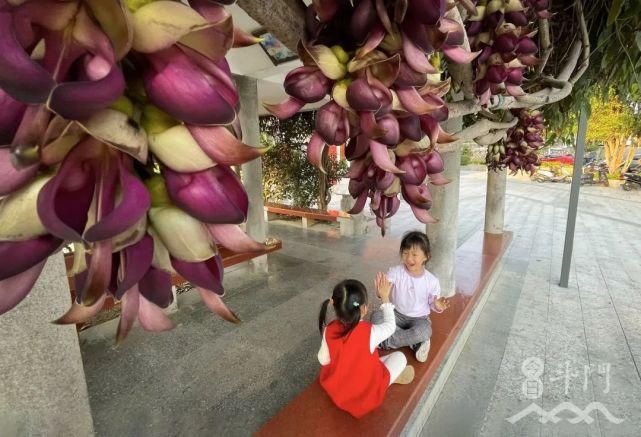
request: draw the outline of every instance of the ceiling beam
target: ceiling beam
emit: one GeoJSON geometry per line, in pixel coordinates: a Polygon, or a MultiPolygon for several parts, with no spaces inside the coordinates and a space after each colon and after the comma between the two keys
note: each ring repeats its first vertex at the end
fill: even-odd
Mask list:
{"type": "Polygon", "coordinates": [[[252,18],[262,25],[280,41],[296,54],[296,47],[299,40],[304,35],[305,11],[305,4],[300,0],[237,0],[237,4],[252,18]]]}

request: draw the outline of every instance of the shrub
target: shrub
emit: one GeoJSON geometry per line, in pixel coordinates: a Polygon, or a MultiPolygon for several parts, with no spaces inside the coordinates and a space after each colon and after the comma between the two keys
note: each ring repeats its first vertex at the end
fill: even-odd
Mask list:
{"type": "Polygon", "coordinates": [[[465,145],[467,146],[464,146],[461,153],[460,164],[462,166],[468,165],[471,163],[472,159],[472,151],[469,145],[465,145]]]}

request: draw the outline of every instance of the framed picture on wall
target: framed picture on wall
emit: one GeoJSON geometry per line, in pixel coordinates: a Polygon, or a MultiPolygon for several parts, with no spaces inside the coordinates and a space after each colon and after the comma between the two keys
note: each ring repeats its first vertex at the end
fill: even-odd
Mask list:
{"type": "Polygon", "coordinates": [[[297,54],[288,49],[286,46],[277,39],[269,32],[264,29],[260,29],[259,31],[254,32],[254,35],[262,39],[260,45],[275,66],[295,59],[297,58],[297,54]]]}

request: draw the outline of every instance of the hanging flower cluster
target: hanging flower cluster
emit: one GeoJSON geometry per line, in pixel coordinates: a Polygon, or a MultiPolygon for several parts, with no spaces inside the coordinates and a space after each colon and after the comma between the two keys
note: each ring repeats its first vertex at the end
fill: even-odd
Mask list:
{"type": "Polygon", "coordinates": [[[49,256],[71,241],[74,246],[74,262],[71,273],[75,279],[77,300],[58,323],[80,323],[98,312],[108,294],[123,302],[117,338],[122,341],[136,319],[147,330],[167,330],[174,326],[161,309],[172,302],[170,276],[177,272],[197,287],[207,306],[230,321],[238,319],[221,301],[223,270],[216,242],[234,251],[261,251],[265,246],[252,240],[237,226],[247,218],[248,198],[238,177],[229,167],[257,158],[262,151],[241,143],[237,113],[240,99],[224,56],[231,47],[256,43],[254,38],[235,28],[223,5],[230,1],[190,0],[188,5],[178,1],[94,0],[0,0],[0,260],[0,315],[14,307],[29,293],[49,256]]]}
{"type": "Polygon", "coordinates": [[[543,147],[544,143],[543,135],[545,127],[543,113],[538,110],[523,109],[511,111],[518,119],[517,125],[507,131],[507,139],[502,142],[489,146],[486,161],[489,169],[499,169],[508,168],[515,175],[519,170],[528,172],[533,175],[540,164],[539,157],[537,151],[543,147]]]}
{"type": "Polygon", "coordinates": [[[480,0],[473,15],[468,18],[467,31],[471,47],[482,52],[474,62],[475,72],[475,92],[483,105],[487,104],[492,95],[502,95],[521,96],[526,95],[521,87],[527,69],[536,65],[540,61],[535,55],[538,51],[538,46],[533,38],[536,33],[532,22],[539,17],[548,17],[548,0],[480,0]]]}
{"type": "MultiPolygon", "coordinates": [[[[448,109],[443,97],[450,89],[450,80],[441,80],[440,63],[441,53],[455,63],[469,63],[477,54],[464,50],[465,28],[458,22],[445,16],[447,11],[456,5],[442,0],[363,0],[350,2],[342,0],[315,0],[307,9],[306,34],[298,48],[299,56],[304,65],[286,75],[284,86],[289,98],[278,105],[265,105],[270,112],[280,118],[289,118],[308,103],[320,102],[328,95],[331,99],[316,112],[316,130],[310,140],[307,152],[310,162],[322,169],[321,156],[326,144],[346,144],[346,158],[351,161],[349,192],[357,200],[351,213],[360,213],[369,199],[379,227],[385,234],[385,219],[396,213],[400,204],[399,193],[409,202],[418,220],[424,223],[435,222],[428,212],[431,205],[431,196],[426,182],[441,184],[449,182],[441,175],[443,163],[435,148],[437,144],[451,142],[454,138],[442,130],[438,123],[448,119],[448,109]]],[[[465,3],[473,10],[473,4],[465,3]]]]}

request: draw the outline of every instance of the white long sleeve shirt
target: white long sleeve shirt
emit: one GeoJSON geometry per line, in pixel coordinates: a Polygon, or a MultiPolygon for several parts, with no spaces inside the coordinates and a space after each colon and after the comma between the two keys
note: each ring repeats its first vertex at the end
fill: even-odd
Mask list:
{"type": "Polygon", "coordinates": [[[435,301],[441,296],[441,290],[439,281],[433,274],[426,270],[418,277],[413,276],[409,273],[404,265],[391,267],[387,272],[387,276],[393,287],[390,298],[396,308],[397,312],[410,317],[427,317],[433,311],[439,313],[443,311],[436,308],[435,301]]]}
{"type": "MultiPolygon", "coordinates": [[[[394,305],[391,303],[383,303],[380,308],[383,312],[383,323],[372,326],[370,338],[370,352],[373,353],[378,345],[383,341],[390,337],[396,330],[396,326],[394,312],[394,305]]],[[[320,349],[318,353],[318,360],[321,365],[326,365],[330,363],[330,355],[325,336],[325,332],[324,330],[320,349]]]]}

